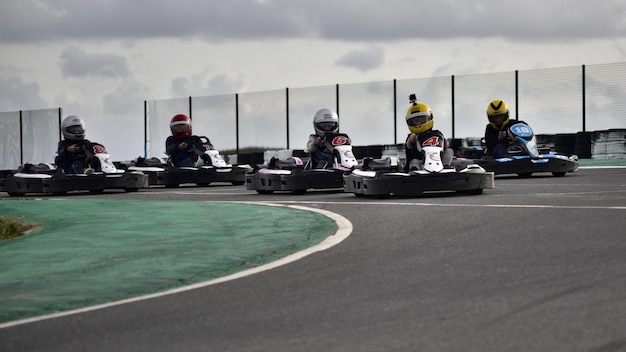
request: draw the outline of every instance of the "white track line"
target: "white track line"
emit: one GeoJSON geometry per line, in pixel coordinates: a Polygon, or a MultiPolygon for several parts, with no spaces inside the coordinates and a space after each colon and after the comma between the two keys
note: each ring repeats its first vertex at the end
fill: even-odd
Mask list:
{"type": "Polygon", "coordinates": [[[575,206],[553,205],[521,204],[462,204],[458,203],[454,204],[429,203],[419,202],[421,203],[405,202],[368,202],[358,201],[354,202],[350,201],[341,202],[325,201],[278,201],[272,203],[297,204],[318,204],[341,205],[354,205],[365,206],[369,205],[382,206],[394,205],[403,206],[417,206],[440,207],[464,207],[507,208],[542,208],[565,209],[593,209],[616,210],[626,210],[626,206],[575,206]]]}
{"type": "Polygon", "coordinates": [[[279,206],[308,211],[317,212],[334,220],[338,227],[338,230],[318,244],[287,256],[272,262],[219,278],[154,294],[146,295],[117,301],[104,304],[47,315],[19,320],[2,324],[0,324],[0,329],[39,321],[92,311],[135,302],[169,295],[187,291],[241,278],[269,270],[293,262],[320,251],[330,248],[346,239],[351,233],[353,228],[352,223],[341,215],[322,209],[318,209],[295,205],[284,205],[266,202],[229,202],[232,203],[237,203],[270,206],[279,206]]]}

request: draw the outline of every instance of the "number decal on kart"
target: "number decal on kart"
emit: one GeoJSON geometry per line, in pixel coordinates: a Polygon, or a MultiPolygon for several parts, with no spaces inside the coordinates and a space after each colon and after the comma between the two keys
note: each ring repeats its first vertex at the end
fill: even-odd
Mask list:
{"type": "Polygon", "coordinates": [[[422,142],[422,146],[438,146],[439,144],[439,137],[435,136],[433,136],[422,142]]]}
{"type": "Polygon", "coordinates": [[[345,136],[337,136],[333,138],[331,143],[333,146],[349,144],[349,139],[345,136]]]}
{"type": "Polygon", "coordinates": [[[96,154],[102,154],[106,153],[106,152],[105,148],[101,145],[97,145],[97,144],[93,146],[93,152],[96,154]]]}
{"type": "Polygon", "coordinates": [[[532,131],[529,126],[526,125],[521,123],[519,123],[514,125],[510,128],[513,133],[518,136],[522,137],[527,138],[532,136],[532,131]]]}

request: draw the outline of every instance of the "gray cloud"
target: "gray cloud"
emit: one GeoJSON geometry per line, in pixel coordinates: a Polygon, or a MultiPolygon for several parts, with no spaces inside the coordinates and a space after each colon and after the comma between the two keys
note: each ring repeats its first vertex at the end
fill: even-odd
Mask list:
{"type": "Polygon", "coordinates": [[[40,95],[40,91],[39,84],[30,82],[24,82],[23,79],[12,74],[7,76],[0,76],[0,106],[7,110],[16,110],[37,109],[48,108],[47,103],[40,95]]]}
{"type": "Polygon", "coordinates": [[[239,77],[235,77],[231,75],[223,74],[218,74],[208,79],[205,78],[207,72],[204,72],[193,76],[189,79],[184,77],[178,77],[172,80],[170,88],[170,94],[174,97],[200,96],[230,94],[234,93],[242,89],[245,84],[245,80],[239,77]]]}
{"type": "Polygon", "coordinates": [[[115,78],[124,77],[129,74],[129,70],[126,59],[124,57],[112,54],[87,54],[83,49],[76,47],[71,47],[66,49],[61,53],[59,65],[64,76],[69,76],[84,77],[91,76],[107,78],[115,78]]]}
{"type": "Polygon", "coordinates": [[[523,41],[584,38],[608,38],[623,37],[626,33],[626,5],[623,0],[604,0],[601,5],[585,0],[569,0],[554,2],[539,0],[518,1],[510,0],[485,0],[480,2],[460,0],[423,1],[403,0],[376,1],[358,0],[319,0],[314,2],[305,0],[275,0],[257,1],[245,0],[211,1],[181,0],[175,2],[144,0],[125,1],[121,0],[100,1],[96,2],[59,0],[55,1],[14,1],[3,3],[0,15],[0,41],[9,42],[47,41],[67,38],[80,40],[93,39],[141,39],[146,38],[199,36],[211,41],[232,40],[257,40],[279,38],[318,38],[349,41],[389,41],[420,38],[431,39],[477,37],[501,37],[523,41]]]}
{"type": "Polygon", "coordinates": [[[384,63],[384,49],[377,47],[373,47],[367,49],[351,51],[340,58],[335,62],[336,65],[343,66],[352,67],[364,72],[375,69],[382,66],[384,63]]]}
{"type": "MultiPolygon", "coordinates": [[[[119,115],[132,111],[141,112],[143,108],[142,102],[148,94],[148,88],[132,79],[122,81],[110,94],[103,96],[102,101],[103,111],[108,114],[119,115]]],[[[138,119],[143,115],[137,114],[138,119]]]]}

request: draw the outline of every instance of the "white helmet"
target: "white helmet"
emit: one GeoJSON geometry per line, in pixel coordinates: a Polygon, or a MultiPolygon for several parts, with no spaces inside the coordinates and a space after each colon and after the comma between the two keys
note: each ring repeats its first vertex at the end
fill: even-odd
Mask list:
{"type": "Polygon", "coordinates": [[[314,128],[316,132],[319,136],[323,136],[327,133],[337,133],[339,126],[339,121],[337,113],[330,109],[325,108],[318,111],[314,116],[313,122],[314,128]]]}
{"type": "Polygon", "coordinates": [[[65,139],[73,141],[83,141],[85,134],[85,124],[81,119],[74,115],[70,115],[63,119],[61,127],[62,133],[65,139]]]}

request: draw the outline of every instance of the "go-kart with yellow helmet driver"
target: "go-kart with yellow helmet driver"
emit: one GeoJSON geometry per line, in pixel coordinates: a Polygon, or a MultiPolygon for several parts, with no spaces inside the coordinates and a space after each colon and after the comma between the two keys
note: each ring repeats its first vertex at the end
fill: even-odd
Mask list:
{"type": "Polygon", "coordinates": [[[549,172],[556,176],[563,176],[568,172],[576,171],[578,167],[578,157],[574,155],[564,155],[556,152],[545,146],[537,145],[536,138],[530,125],[523,121],[510,119],[508,105],[504,100],[497,99],[490,102],[486,111],[489,123],[486,125],[484,137],[484,148],[482,158],[473,160],[487,170],[492,171],[496,174],[516,174],[526,177],[538,172],[549,172]]]}
{"type": "Polygon", "coordinates": [[[64,118],[61,124],[61,131],[64,139],[59,142],[55,164],[44,163],[34,164],[27,163],[21,166],[0,182],[4,191],[8,192],[12,196],[19,196],[29,193],[51,193],[57,195],[61,195],[71,191],[89,191],[93,193],[99,193],[107,189],[123,189],[127,191],[136,191],[140,188],[147,187],[147,175],[140,172],[127,172],[115,166],[103,145],[85,139],[85,124],[83,120],[73,114],[64,118]]]}
{"type": "MultiPolygon", "coordinates": [[[[474,194],[481,194],[484,188],[494,188],[494,173],[488,173],[478,165],[470,162],[464,162],[453,165],[453,150],[449,148],[443,135],[440,131],[433,129],[434,123],[433,113],[428,105],[418,101],[412,93],[409,98],[410,104],[406,114],[406,123],[411,133],[407,137],[405,144],[406,161],[402,172],[390,170],[384,167],[380,169],[362,167],[353,171],[348,175],[344,177],[344,191],[353,193],[357,196],[366,196],[387,197],[391,195],[408,196],[418,196],[425,193],[445,191],[474,194]]],[[[364,160],[363,165],[367,164],[364,160]]]]}
{"type": "Polygon", "coordinates": [[[509,127],[516,123],[526,123],[522,121],[515,121],[510,119],[508,104],[502,100],[497,99],[490,102],[487,108],[487,115],[489,122],[486,126],[484,137],[486,149],[486,155],[490,155],[494,158],[503,158],[508,155],[507,151],[510,143],[507,133],[509,127]]]}
{"type": "Polygon", "coordinates": [[[347,134],[337,132],[339,128],[338,114],[333,110],[325,108],[316,112],[313,119],[315,133],[310,135],[304,151],[309,157],[292,156],[282,160],[274,157],[266,164],[261,165],[246,176],[247,189],[254,190],[261,194],[268,194],[277,191],[288,191],[294,194],[303,194],[309,189],[337,189],[343,191],[343,175],[357,166],[358,162],[352,152],[351,140],[347,134]]]}
{"type": "Polygon", "coordinates": [[[231,165],[225,161],[207,137],[194,135],[192,131],[192,121],[190,117],[184,114],[177,114],[171,118],[169,126],[171,133],[165,140],[166,152],[169,158],[165,161],[157,157],[147,158],[138,158],[128,166],[128,170],[138,170],[148,174],[150,185],[163,185],[167,187],[177,187],[182,184],[195,184],[201,186],[206,186],[214,182],[226,182],[235,185],[243,185],[245,181],[245,173],[252,169],[247,165],[231,165]]]}
{"type": "Polygon", "coordinates": [[[441,160],[445,168],[451,169],[455,167],[452,164],[454,153],[441,131],[433,130],[434,124],[434,116],[430,107],[426,104],[415,100],[411,100],[410,105],[406,113],[406,123],[411,133],[408,135],[404,145],[406,158],[405,171],[416,170],[421,170],[424,168],[425,156],[423,146],[436,145],[441,145],[443,149],[441,160]]]}

